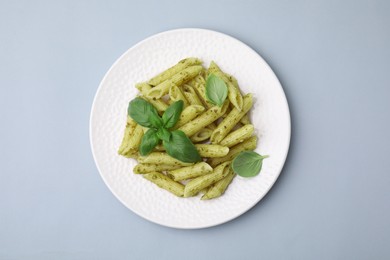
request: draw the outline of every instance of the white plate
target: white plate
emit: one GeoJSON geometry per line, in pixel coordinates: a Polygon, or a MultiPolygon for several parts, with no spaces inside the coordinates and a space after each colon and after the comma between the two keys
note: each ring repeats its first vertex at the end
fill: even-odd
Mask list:
{"type": "Polygon", "coordinates": [[[178,29],[157,34],[142,41],[131,48],[118,59],[104,77],[97,91],[92,107],[90,122],[90,138],[93,155],[98,169],[105,183],[116,197],[127,207],[140,216],[153,222],[170,227],[191,229],[208,227],[224,223],[237,217],[247,211],[263,198],[279,176],[288,152],[290,140],[290,117],[288,105],[282,87],[272,70],[258,54],[246,45],[234,38],[218,32],[201,29],[178,29]],[[222,197],[208,201],[201,201],[199,197],[189,198],[178,198],[141,177],[132,173],[132,169],[135,165],[135,160],[122,157],[116,153],[121,141],[125,125],[128,102],[135,97],[138,91],[134,86],[136,82],[146,81],[159,72],[173,65],[183,58],[192,56],[202,58],[206,67],[211,60],[215,60],[221,69],[235,76],[238,81],[243,93],[254,93],[255,101],[251,114],[251,118],[259,138],[257,153],[271,155],[264,162],[261,174],[252,178],[236,177],[222,197]]]}

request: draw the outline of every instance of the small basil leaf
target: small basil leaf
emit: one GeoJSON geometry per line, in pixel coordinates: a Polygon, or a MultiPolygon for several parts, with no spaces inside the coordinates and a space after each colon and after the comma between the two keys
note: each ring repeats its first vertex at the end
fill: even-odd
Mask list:
{"type": "Polygon", "coordinates": [[[149,129],[144,135],[142,138],[140,146],[139,151],[142,156],[145,156],[149,154],[158,144],[160,140],[157,135],[157,130],[153,129],[149,129]]]}
{"type": "Polygon", "coordinates": [[[171,128],[172,127],[176,124],[180,117],[181,111],[182,113],[184,103],[182,100],[178,100],[169,106],[164,113],[162,117],[163,122],[165,127],[167,128],[171,128]]]}
{"type": "Polygon", "coordinates": [[[153,114],[157,115],[157,110],[149,103],[143,99],[138,97],[137,97],[130,102],[128,108],[128,115],[135,121],[140,125],[146,127],[153,127],[153,126],[149,120],[149,119],[152,113],[153,114]]]}
{"type": "Polygon", "coordinates": [[[228,94],[228,89],[225,82],[220,78],[213,74],[210,74],[207,79],[206,84],[206,89],[205,93],[207,100],[216,105],[221,106],[222,106],[228,94]]]}
{"type": "Polygon", "coordinates": [[[149,123],[156,128],[160,128],[163,124],[163,122],[161,118],[158,114],[152,113],[151,113],[149,117],[149,123]]]}
{"type": "Polygon", "coordinates": [[[171,132],[170,132],[165,128],[162,127],[158,129],[157,134],[157,135],[161,140],[169,142],[171,137],[171,132]]]}
{"type": "Polygon", "coordinates": [[[263,156],[258,154],[258,153],[251,151],[244,151],[242,152],[236,156],[232,163],[232,168],[234,172],[243,177],[252,177],[257,175],[260,173],[262,166],[263,159],[269,157],[268,155],[263,156]]]}
{"type": "Polygon", "coordinates": [[[202,160],[196,148],[189,138],[185,135],[185,133],[179,130],[176,130],[170,133],[173,135],[171,136],[170,141],[163,141],[163,145],[169,155],[183,162],[190,162],[188,163],[198,162],[202,160]]]}

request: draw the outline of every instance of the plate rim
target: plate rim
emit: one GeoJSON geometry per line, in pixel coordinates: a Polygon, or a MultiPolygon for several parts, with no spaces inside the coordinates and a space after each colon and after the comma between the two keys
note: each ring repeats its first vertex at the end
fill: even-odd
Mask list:
{"type": "Polygon", "coordinates": [[[290,109],[285,92],[279,80],[274,71],[262,56],[253,49],[250,46],[236,38],[225,33],[209,29],[187,27],[189,28],[179,28],[167,30],[153,34],[147,37],[133,45],[120,55],[110,67],[101,80],[94,96],[91,108],[89,120],[89,138],[92,155],[97,169],[101,178],[112,194],[128,209],[142,218],[159,225],[171,228],[180,229],[202,229],[216,226],[224,224],[233,220],[246,213],[260,202],[268,193],[278,179],[283,169],[290,149],[291,141],[291,116],[290,109]],[[116,194],[103,175],[100,168],[94,152],[94,146],[92,138],[92,119],[94,112],[97,98],[102,88],[102,86],[106,79],[113,69],[127,54],[140,45],[154,38],[156,38],[164,34],[179,32],[183,32],[184,31],[188,32],[191,31],[200,31],[218,34],[236,42],[245,48],[262,61],[265,65],[272,73],[272,75],[278,84],[278,86],[283,94],[283,102],[286,106],[288,115],[287,120],[288,129],[285,130],[288,132],[288,146],[283,157],[283,161],[280,165],[280,167],[275,175],[276,177],[273,181],[267,188],[263,195],[261,196],[252,204],[246,209],[228,218],[218,222],[205,225],[186,227],[175,225],[165,224],[150,218],[135,210],[127,206],[127,204],[116,194]]]}

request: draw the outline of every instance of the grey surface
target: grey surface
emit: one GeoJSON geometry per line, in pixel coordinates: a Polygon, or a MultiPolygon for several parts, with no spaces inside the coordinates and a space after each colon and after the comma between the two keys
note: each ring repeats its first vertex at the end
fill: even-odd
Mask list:
{"type": "Polygon", "coordinates": [[[390,259],[390,101],[390,3],[386,1],[168,1],[162,3],[148,1],[0,1],[0,147],[0,259],[390,259]],[[254,208],[236,220],[213,228],[189,231],[166,228],[142,219],[120,204],[104,184],[95,167],[90,150],[88,131],[90,107],[99,82],[112,63],[131,46],[148,36],[166,30],[181,27],[198,27],[212,29],[232,35],[250,45],[267,60],[281,81],[289,101],[292,117],[292,142],[289,156],[282,174],[271,192],[254,208]]]}

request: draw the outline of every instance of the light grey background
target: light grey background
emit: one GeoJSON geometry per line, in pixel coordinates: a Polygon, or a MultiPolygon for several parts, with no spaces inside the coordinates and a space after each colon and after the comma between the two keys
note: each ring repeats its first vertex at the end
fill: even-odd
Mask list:
{"type": "Polygon", "coordinates": [[[187,1],[0,1],[0,14],[0,259],[320,259],[390,259],[390,78],[390,1],[187,1]],[[127,49],[144,38],[161,31],[183,27],[198,27],[217,30],[231,35],[248,44],[261,54],[274,70],[284,87],[292,113],[292,140],[289,156],[281,176],[271,191],[257,206],[241,217],[224,225],[202,230],[178,230],[159,226],[142,219],[127,209],[112,195],[99,176],[91,155],[88,132],[90,107],[99,82],[112,63],[127,49]]]}

